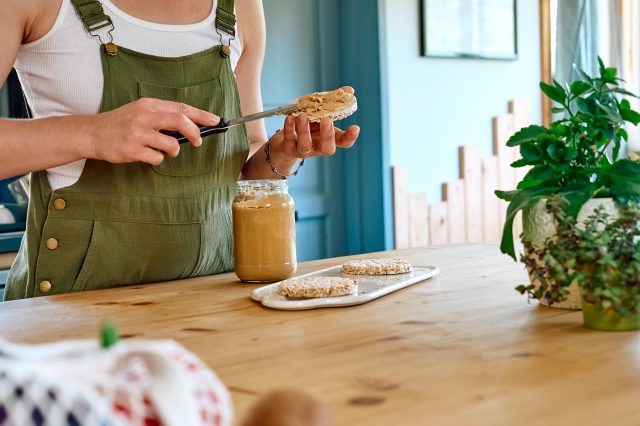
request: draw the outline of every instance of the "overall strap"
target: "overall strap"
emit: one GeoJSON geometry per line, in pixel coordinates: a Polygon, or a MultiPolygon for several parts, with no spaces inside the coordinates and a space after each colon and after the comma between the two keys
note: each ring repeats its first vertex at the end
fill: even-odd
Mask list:
{"type": "Polygon", "coordinates": [[[117,53],[117,47],[113,42],[113,37],[111,32],[114,28],[113,23],[110,17],[106,15],[100,2],[96,0],[71,0],[72,3],[78,15],[83,22],[85,28],[90,35],[97,37],[109,56],[115,56],[117,53]],[[97,33],[97,31],[106,27],[110,27],[107,32],[110,41],[103,40],[101,34],[97,33]]]}
{"type": "Polygon", "coordinates": [[[71,0],[72,3],[83,23],[87,31],[93,36],[92,32],[108,26],[112,24],[111,18],[105,14],[100,2],[96,0],[71,0]]]}
{"type": "Polygon", "coordinates": [[[234,12],[234,0],[218,0],[218,3],[216,13],[216,28],[223,31],[228,34],[231,38],[235,38],[235,30],[236,18],[234,12]]]}

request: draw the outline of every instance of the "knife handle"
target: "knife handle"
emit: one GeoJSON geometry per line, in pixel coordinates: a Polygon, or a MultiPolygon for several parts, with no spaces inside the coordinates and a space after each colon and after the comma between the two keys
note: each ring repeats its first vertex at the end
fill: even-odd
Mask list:
{"type": "MultiPolygon", "coordinates": [[[[224,118],[220,118],[219,124],[215,126],[199,126],[200,132],[200,136],[203,137],[214,134],[224,133],[228,130],[229,126],[228,122],[224,118]]],[[[178,131],[159,130],[160,132],[166,135],[171,136],[177,139],[178,143],[182,144],[188,142],[188,139],[178,131]]]]}

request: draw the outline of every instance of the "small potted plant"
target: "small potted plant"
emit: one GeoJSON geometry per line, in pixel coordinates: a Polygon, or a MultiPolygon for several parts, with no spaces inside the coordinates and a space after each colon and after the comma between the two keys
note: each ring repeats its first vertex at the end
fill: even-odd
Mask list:
{"type": "MultiPolygon", "coordinates": [[[[530,167],[529,171],[513,191],[495,191],[498,197],[509,202],[500,250],[516,259],[513,237],[513,221],[518,212],[523,211],[524,231],[522,237],[525,250],[523,258],[527,266],[532,285],[539,287],[536,274],[532,270],[533,265],[544,267],[543,260],[536,256],[535,251],[541,249],[549,237],[556,233],[554,219],[545,209],[545,199],[558,194],[564,199],[563,211],[566,216],[581,221],[600,205],[604,205],[610,213],[615,217],[618,201],[640,196],[640,162],[620,157],[620,151],[628,136],[625,126],[628,122],[637,125],[640,121],[640,114],[633,109],[627,99],[617,99],[622,96],[635,96],[623,89],[615,68],[606,67],[599,58],[599,76],[592,77],[577,69],[580,79],[564,86],[555,81],[552,86],[541,81],[540,89],[557,104],[551,111],[566,115],[555,121],[548,127],[534,125],[523,128],[512,136],[506,144],[511,147],[518,147],[522,158],[513,163],[512,167],[530,167]]],[[[576,289],[562,298],[549,297],[544,290],[529,294],[546,304],[553,300],[554,306],[580,309],[580,296],[576,289]]]]}
{"type": "Polygon", "coordinates": [[[518,290],[532,297],[539,297],[544,293],[550,303],[561,299],[567,295],[572,284],[577,285],[580,289],[583,317],[585,326],[595,329],[616,331],[640,329],[640,229],[638,225],[640,221],[639,203],[631,200],[619,205],[617,218],[610,217],[603,206],[597,207],[593,213],[588,216],[582,224],[578,224],[576,219],[566,214],[566,201],[556,197],[545,204],[556,224],[556,235],[547,239],[543,247],[534,251],[546,266],[531,265],[538,280],[538,287],[532,284],[519,286],[518,290]]]}

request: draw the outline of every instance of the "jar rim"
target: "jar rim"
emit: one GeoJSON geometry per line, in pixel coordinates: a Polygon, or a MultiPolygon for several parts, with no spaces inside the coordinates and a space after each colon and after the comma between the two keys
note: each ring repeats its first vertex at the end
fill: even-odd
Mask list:
{"type": "Polygon", "coordinates": [[[236,188],[238,191],[255,190],[288,191],[288,184],[287,180],[283,179],[261,179],[259,180],[241,180],[236,182],[236,188]]]}

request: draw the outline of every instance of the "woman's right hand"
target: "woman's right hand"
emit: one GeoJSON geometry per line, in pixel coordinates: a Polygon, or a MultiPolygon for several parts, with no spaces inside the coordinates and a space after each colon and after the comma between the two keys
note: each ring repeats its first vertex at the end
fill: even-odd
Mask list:
{"type": "Polygon", "coordinates": [[[143,98],[110,111],[93,116],[92,125],[85,152],[85,157],[117,163],[142,162],[159,165],[165,157],[177,157],[181,147],[175,138],[161,133],[160,130],[177,130],[185,136],[193,146],[197,147],[202,144],[198,125],[214,126],[219,123],[219,117],[211,113],[181,103],[149,98],[143,98]]]}

